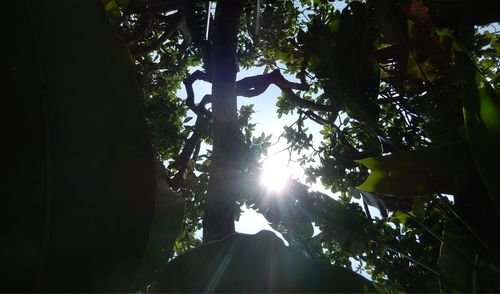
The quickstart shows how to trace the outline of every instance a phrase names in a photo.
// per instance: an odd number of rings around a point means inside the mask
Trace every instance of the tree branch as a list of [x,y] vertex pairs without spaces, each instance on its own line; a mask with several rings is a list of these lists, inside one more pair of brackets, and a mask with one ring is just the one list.
[[321,125],[329,125],[335,128],[335,131],[338,137],[345,145],[357,159],[363,157],[361,152],[354,147],[347,137],[338,126],[333,123],[332,121],[324,119],[309,109],[308,111],[303,112],[308,118]]
[[319,104],[312,101],[306,100],[301,98],[297,95],[290,89],[285,88],[281,88],[283,92],[284,92],[287,99],[292,103],[298,107],[307,108],[311,110],[317,111],[330,112],[337,113],[339,110],[339,108],[334,106],[330,105]]
[[128,47],[132,46],[132,45],[140,40],[145,38],[154,21],[156,14],[154,14],[146,12],[146,13],[140,16],[140,18],[139,23],[136,29],[132,34],[127,40],[126,42]]
[[236,82],[236,91],[238,96],[249,97],[254,97],[260,95],[267,89],[270,84],[273,84],[277,86],[284,92],[287,99],[296,106],[299,107],[306,108],[317,111],[334,112],[338,112],[338,107],[334,107],[330,105],[319,104],[312,101],[306,100],[301,98],[293,92],[293,89],[300,90],[309,90],[309,85],[302,83],[297,83],[291,82],[285,79],[278,69],[266,74],[248,77]]
[[181,19],[178,13],[176,13],[170,16],[169,16],[171,21],[173,24],[166,23],[166,26],[171,27],[167,30],[159,37],[147,46],[140,48],[131,49],[132,55],[136,56],[141,56],[149,53],[157,49],[177,31],[178,31],[181,25]]
[[301,69],[298,75],[299,79],[300,79],[301,83],[306,84],[306,72],[310,57],[309,51],[306,51],[304,54],[303,60],[301,65]]
[[203,116],[210,117],[212,116],[211,112],[205,108],[205,104],[211,103],[211,95],[206,95],[202,98],[201,102],[197,105],[195,104],[193,87],[193,83],[197,80],[201,80],[205,81],[210,82],[209,76],[205,73],[199,70],[197,70],[189,76],[185,78],[183,82],[185,86],[187,94],[186,103],[189,108],[195,113],[199,116]]
[[203,135],[200,129],[200,125],[202,120],[198,119],[195,124],[193,133],[186,141],[183,149],[176,160],[167,167],[170,169],[175,167],[178,171],[173,178],[169,181],[169,185],[174,189],[179,189],[182,185],[183,181],[183,177],[185,173],[189,160],[193,154],[196,148],[199,144]]
[[[150,4],[151,9],[157,10],[158,9],[174,8],[182,5],[186,5],[200,3],[205,3],[208,1],[206,0],[151,0],[149,6]],[[214,0],[209,0],[212,1],[216,1]]]
[[307,117],[315,122],[320,125],[334,125],[334,124],[323,118],[318,115],[312,111],[310,110],[306,110],[308,111],[303,112]]
[[308,90],[309,86],[305,84],[291,82],[285,79],[282,75],[279,70],[276,69],[270,73],[266,74],[259,75],[247,77],[240,80],[236,82],[236,90],[238,96],[251,97],[258,96],[266,90],[270,84],[274,84],[282,89],[287,89]]
[[[197,118],[192,135],[186,140],[184,147],[177,159],[169,165],[169,168],[176,168],[178,171],[173,178],[169,181],[169,185],[174,189],[177,189],[181,187],[183,182],[183,177],[185,173],[189,160],[196,149],[200,150],[197,147],[204,135],[200,130],[200,125],[203,120]],[[212,113],[204,107],[211,102],[211,95],[205,95],[197,106],[195,103],[194,98],[193,83],[197,80],[210,81],[210,80],[207,74],[198,70],[194,72],[183,81],[187,93],[186,104],[198,117],[203,116],[211,118]]]

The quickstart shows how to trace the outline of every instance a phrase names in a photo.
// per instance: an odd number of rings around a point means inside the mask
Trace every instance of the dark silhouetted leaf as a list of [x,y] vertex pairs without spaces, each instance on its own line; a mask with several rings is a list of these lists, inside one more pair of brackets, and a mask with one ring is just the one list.
[[498,182],[498,167],[500,164],[500,158],[498,155],[500,148],[500,100],[495,91],[481,74],[477,71],[473,65],[467,63],[467,68],[462,72],[464,117],[467,134],[474,159],[481,177],[497,210],[500,211],[500,186]]
[[474,249],[468,237],[453,222],[448,221],[444,228],[442,237],[444,241],[441,245],[438,266],[441,272],[440,283],[441,292],[446,293],[454,292],[465,293],[477,292],[481,293],[490,292],[497,292],[500,288],[500,271],[498,267],[481,258]]
[[169,263],[152,286],[152,292],[297,292],[374,292],[373,287],[370,282],[359,275],[347,269],[320,262],[315,262],[287,248],[275,234],[269,231],[262,231],[254,235],[234,234],[222,240],[206,244],[178,257]]
[[335,76],[337,79],[335,92],[337,97],[346,103],[349,116],[373,126],[377,123],[380,111],[379,106],[372,101],[377,98],[380,79],[380,74],[378,65],[372,59],[374,31],[370,31],[367,19],[367,8],[365,4],[358,2],[351,2],[342,12],[340,18],[340,25],[337,32],[336,38],[335,55],[336,65],[334,69],[337,72]]
[[11,91],[6,108],[11,112],[7,118],[11,123],[3,125],[9,146],[7,151],[14,161],[3,166],[11,173],[12,180],[4,186],[1,219],[3,230],[0,245],[0,291],[94,292],[129,291],[143,256],[153,215],[155,190],[153,152],[145,122],[142,100],[132,62],[126,48],[111,27],[100,1],[74,0],[62,1],[12,1],[7,4],[8,20],[7,48],[10,57],[7,66]]
[[364,191],[377,193],[385,195],[395,196],[410,197],[441,192],[453,194],[461,191],[468,182],[468,178],[475,175],[475,168],[469,150],[465,144],[458,143],[436,148],[431,148],[419,150],[399,152],[387,156],[367,158],[355,161],[364,165],[371,170],[369,177],[357,188]]
[[157,185],[155,207],[154,217],[149,236],[149,239],[142,263],[137,276],[134,289],[142,291],[146,290],[147,286],[152,282],[158,273],[167,262],[171,254],[177,237],[181,231],[184,211],[185,201],[181,196],[171,190],[161,176],[157,176]]

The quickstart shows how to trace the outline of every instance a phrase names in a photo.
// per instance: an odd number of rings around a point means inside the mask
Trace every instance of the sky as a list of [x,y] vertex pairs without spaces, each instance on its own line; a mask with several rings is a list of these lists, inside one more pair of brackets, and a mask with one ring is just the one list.
[[[265,92],[258,96],[250,98],[242,97],[238,97],[238,109],[243,105],[253,104],[255,112],[252,117],[251,122],[256,124],[254,135],[258,136],[263,132],[267,135],[272,134],[271,142],[274,144],[268,151],[268,157],[264,158],[264,171],[269,174],[284,173],[288,173],[290,176],[300,180],[304,178],[304,174],[302,168],[296,163],[292,162],[288,163],[288,152],[279,152],[286,147],[285,139],[277,140],[283,131],[283,126],[292,124],[297,119],[297,115],[283,115],[279,120],[276,113],[277,108],[276,105],[277,97],[281,95],[281,91],[276,85],[271,85]],[[281,234],[272,229],[265,218],[259,213],[252,209],[248,209],[243,206],[242,208],[243,212],[239,220],[235,224],[237,232],[250,234],[254,234],[261,230],[271,230],[284,240]],[[198,103],[204,95],[211,93],[211,84],[203,81],[197,81],[193,84],[193,88],[195,95],[195,102]],[[246,70],[241,70],[237,75],[237,80],[250,76],[258,75],[263,73],[263,68],[253,68]],[[319,133],[320,127],[311,124],[309,127],[315,130],[317,139],[313,136],[317,147],[319,144]],[[185,99],[187,95],[183,86],[177,93],[178,97]],[[287,75],[283,75],[290,80],[297,81],[293,76]],[[191,73],[201,68],[194,68],[189,71]],[[191,111],[189,115],[195,115]],[[268,175],[263,176],[269,179]]]
[[[273,184],[286,181],[286,177],[277,178],[276,175],[288,175],[305,183],[304,172],[298,163],[290,162],[288,152],[284,151],[286,144],[286,139],[277,140],[283,131],[283,127],[291,125],[298,117],[295,113],[291,115],[284,115],[278,119],[276,112],[277,108],[276,105],[277,97],[281,95],[281,91],[276,85],[270,85],[268,89],[260,95],[252,98],[238,97],[238,109],[243,105],[253,104],[255,113],[253,114],[251,122],[256,124],[254,136],[258,136],[263,132],[267,135],[272,134],[271,143],[273,143],[272,147],[268,150],[268,156],[263,158],[263,179],[262,184],[266,186],[270,189],[278,189]],[[241,233],[254,234],[262,230],[269,230],[275,232],[277,236],[284,240],[285,244],[289,244],[278,231],[273,230],[264,216],[252,209],[241,206],[243,212],[239,220],[235,224],[236,231]],[[203,81],[196,81],[193,86],[195,95],[195,102],[199,102],[204,95],[211,93],[211,84]],[[319,133],[322,127],[307,119],[305,125],[313,136],[313,145],[318,148],[322,137]],[[263,68],[256,67],[246,70],[241,70],[237,75],[237,80],[250,76],[258,75],[263,73]],[[310,186],[311,190],[319,191],[328,195],[334,198],[337,197],[331,191],[325,190],[319,181]],[[379,210],[373,207],[369,207],[370,212],[373,217],[380,217]],[[177,96],[185,99],[186,95],[185,89],[181,88],[177,93]],[[484,30],[496,31],[498,23],[482,29]],[[291,81],[299,82],[294,76],[283,74],[285,78]],[[342,9],[346,4],[335,0],[338,9]],[[314,236],[320,232],[318,227],[314,226]],[[353,269],[359,264],[356,260],[352,259]],[[366,272],[361,271],[362,275],[369,279],[371,278]],[[352,199],[363,207],[362,200]],[[201,240],[201,231],[196,234]],[[452,202],[454,197],[446,195]],[[192,68],[192,72],[201,68]],[[193,112],[189,116],[194,116]]]
[[[286,139],[277,140],[283,131],[284,125],[291,125],[298,117],[295,113],[291,115],[284,115],[278,119],[276,112],[277,108],[276,105],[277,97],[281,95],[281,91],[276,85],[270,85],[268,89],[260,95],[252,98],[238,97],[238,109],[243,105],[253,104],[255,113],[252,116],[251,122],[256,124],[254,135],[258,136],[263,132],[267,135],[272,134],[271,142],[273,146],[268,151],[268,157],[264,159],[264,166],[272,166],[287,169],[291,176],[298,179],[303,179],[304,174],[302,169],[298,163],[288,162],[288,151],[279,152],[286,148]],[[193,85],[195,96],[195,102],[198,103],[204,95],[211,93],[211,84],[203,81],[196,81]],[[313,135],[313,144],[316,148],[320,145],[321,137],[319,133],[322,127],[310,121],[306,121],[305,125]],[[259,68],[255,67],[247,70],[241,70],[237,75],[237,80],[250,76],[258,75],[263,73],[263,68]],[[185,98],[187,95],[183,86],[177,93],[178,97]],[[299,82],[294,76],[283,74],[284,77],[291,81]],[[312,189],[326,192],[320,184],[315,184]],[[192,68],[191,73],[201,68]],[[195,115],[191,111],[189,115]]]
[[[281,95],[281,91],[276,85],[270,85],[268,89],[260,95],[252,98],[238,97],[238,109],[243,105],[253,104],[255,112],[252,116],[251,122],[256,124],[254,136],[258,136],[263,132],[267,135],[272,134],[271,143],[275,143],[268,151],[268,156],[262,158],[263,162],[263,178],[268,179],[270,183],[275,183],[278,179],[272,175],[280,175],[287,174],[305,184],[304,172],[297,162],[289,162],[288,152],[279,152],[286,148],[286,140],[282,139],[278,141],[285,125],[291,125],[298,117],[295,111],[293,115],[284,115],[278,119],[276,112],[277,108],[276,105],[277,97]],[[273,229],[263,215],[250,208],[246,208],[244,204],[240,209],[243,211],[238,221],[235,222],[235,228],[236,232],[249,234],[254,234],[262,230],[267,230],[272,231],[288,245],[282,234]],[[203,81],[196,81],[193,85],[195,97],[195,103],[198,103],[204,95],[211,93],[211,84]],[[321,127],[313,122],[306,120],[304,124],[313,136],[313,146],[318,147],[322,137],[319,133]],[[247,70],[241,70],[237,75],[237,80],[249,76],[259,75],[263,73],[263,68],[259,68],[255,67]],[[310,186],[311,190],[319,191],[335,198],[338,196],[326,189],[318,182]],[[186,92],[183,85],[177,92],[177,96],[184,99],[186,98]],[[380,217],[379,210],[373,207],[369,207],[370,212],[373,217]],[[284,74],[282,75],[290,81],[299,82],[296,78],[290,75]],[[360,263],[351,257],[352,268],[355,270]],[[320,233],[319,228],[313,224],[314,232],[314,236]],[[359,273],[370,280],[370,276],[366,271],[362,271]],[[202,239],[202,230],[195,233],[197,238]],[[353,198],[353,202],[357,202],[363,207],[362,201]],[[202,68],[194,68],[189,71],[191,73]],[[188,116],[196,116],[191,111]]]
[[[270,188],[277,188],[270,185],[284,181],[284,178],[279,179],[272,175],[288,175],[305,183],[304,170],[295,162],[290,162],[288,152],[283,151],[286,147],[286,139],[277,140],[283,131],[283,126],[290,125],[299,117],[295,113],[291,115],[284,115],[278,119],[276,112],[277,108],[276,105],[277,97],[281,95],[281,91],[276,85],[270,85],[268,89],[260,95],[252,98],[238,97],[238,109],[243,105],[253,104],[255,112],[252,117],[251,123],[256,123],[254,136],[258,136],[263,132],[267,135],[272,134],[271,143],[273,144],[268,151],[268,156],[263,158],[264,174],[261,176],[268,181],[263,181],[263,184],[268,184]],[[253,210],[242,207],[243,213],[236,225],[237,232],[253,234],[263,229],[272,230],[268,223],[263,216]],[[198,103],[204,95],[211,93],[211,84],[203,81],[196,81],[193,85],[195,96],[195,102]],[[313,136],[313,147],[319,147],[322,137],[319,133],[322,127],[309,120],[305,120],[305,125]],[[238,72],[237,76],[237,80],[250,76],[258,75],[263,73],[264,68],[254,67],[247,70],[243,69]],[[336,199],[336,195],[323,187],[319,180],[317,183],[310,185],[311,190],[320,191]],[[377,217],[381,217],[378,209],[370,206],[369,209],[372,216]],[[337,9],[343,9],[347,4],[338,0],[333,3]],[[186,93],[183,86],[177,92],[178,97],[186,99]],[[293,75],[282,74],[288,81],[300,82]],[[363,206],[362,202],[353,198],[353,201]],[[191,73],[201,68],[197,67],[190,70]],[[215,5],[212,5],[212,13],[215,9]],[[315,234],[320,231],[315,227]],[[275,231],[276,234],[282,238],[281,234]],[[195,116],[191,111],[190,116]],[[490,26],[495,30],[496,26]]]
[[[305,183],[304,171],[297,162],[289,162],[289,152],[283,151],[286,147],[286,139],[277,140],[283,131],[284,125],[291,125],[298,117],[296,112],[292,115],[284,115],[278,119],[276,112],[277,108],[276,105],[277,97],[281,95],[281,91],[276,85],[270,85],[268,89],[260,95],[252,98],[238,97],[238,109],[243,105],[253,104],[255,112],[252,117],[251,122],[256,124],[254,135],[258,136],[263,132],[267,135],[272,134],[271,143],[274,144],[268,151],[268,156],[263,158],[264,173],[263,178],[268,180],[271,184],[284,180],[271,175],[279,175],[288,174],[293,178]],[[252,209],[248,209],[242,206],[243,213],[236,224],[236,231],[242,233],[254,234],[259,231],[264,229],[273,231],[282,239],[282,235],[273,230],[263,216]],[[211,84],[203,81],[197,81],[193,84],[193,88],[195,95],[195,102],[198,103],[204,95],[211,93]],[[306,121],[305,125],[313,136],[313,145],[318,148],[322,137],[319,133],[322,127],[311,121]],[[237,75],[237,80],[250,76],[258,75],[263,73],[263,68],[259,68],[255,67],[247,70],[241,70]],[[316,184],[311,185],[311,190],[319,191],[328,195],[334,198],[337,198],[331,191],[324,189],[319,180]],[[186,99],[186,94],[184,87],[177,91],[177,96]],[[285,78],[291,81],[300,82],[292,75],[283,74]],[[374,208],[370,208],[370,212],[375,216],[379,215],[378,210]],[[201,68],[194,68],[189,71],[191,73]],[[319,229],[315,226],[315,234],[319,233]],[[194,113],[188,114],[194,116]],[[201,232],[197,235],[201,236]]]
[[[291,125],[298,117],[296,112],[288,115],[284,115],[279,119],[276,113],[277,108],[276,106],[277,98],[281,95],[281,91],[276,85],[270,85],[267,90],[258,96],[249,98],[245,97],[238,97],[238,110],[243,105],[253,104],[254,113],[250,122],[256,124],[254,134],[254,136],[258,136],[263,132],[267,135],[272,134],[271,141],[272,145],[268,150],[268,156],[262,158],[263,162],[263,167],[262,184],[270,189],[278,189],[272,185],[278,182],[284,182],[286,177],[277,178],[276,175],[287,175],[298,180],[303,183],[305,183],[304,171],[297,162],[289,161],[289,155],[287,151],[283,151],[287,146],[285,138],[278,139],[283,131],[283,127]],[[268,222],[263,215],[242,205],[241,209],[243,212],[240,217],[239,221],[235,222],[235,228],[237,232],[250,234],[254,234],[262,230],[268,230],[272,231],[288,245],[288,243],[280,233],[271,228]],[[195,95],[195,103],[198,103],[204,95],[211,93],[211,84],[203,81],[197,81],[193,84],[193,88]],[[313,137],[313,147],[319,147],[322,137],[318,132],[323,128],[312,121],[306,120],[303,125],[308,128]],[[258,75],[264,73],[264,68],[255,67],[248,69],[240,69],[237,75],[237,80],[250,76]],[[333,198],[337,198],[331,191],[326,190],[318,180],[317,183],[310,185],[311,190],[319,191],[328,195]],[[184,86],[177,91],[177,96],[184,99],[186,98],[186,92]],[[295,82],[301,82],[293,76],[282,73],[287,80]],[[376,216],[380,215],[377,209],[370,207],[371,216]],[[342,9],[347,4],[336,0],[337,9]],[[313,223],[314,231],[315,236],[321,231]],[[202,69],[198,67],[190,69],[190,73]],[[201,240],[202,233],[200,230],[196,235]],[[351,260],[354,266],[358,265],[355,260]],[[196,116],[191,111],[188,116]],[[370,278],[366,273],[362,273],[365,277]]]

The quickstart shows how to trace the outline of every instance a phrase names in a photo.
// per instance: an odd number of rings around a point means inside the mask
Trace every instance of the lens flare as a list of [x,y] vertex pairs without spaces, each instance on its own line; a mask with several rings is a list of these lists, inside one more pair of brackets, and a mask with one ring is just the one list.
[[281,192],[285,187],[290,177],[290,173],[287,167],[287,163],[277,159],[272,158],[268,158],[264,163],[262,172],[260,178],[260,183],[270,191],[277,192]]

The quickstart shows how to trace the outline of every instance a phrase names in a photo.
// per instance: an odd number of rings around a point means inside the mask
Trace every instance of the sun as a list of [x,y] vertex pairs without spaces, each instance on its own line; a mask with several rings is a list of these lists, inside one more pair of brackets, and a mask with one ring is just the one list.
[[263,168],[260,177],[260,182],[268,191],[277,192],[281,192],[285,187],[291,175],[287,167],[287,163],[282,161],[277,158],[268,158],[263,164]]

